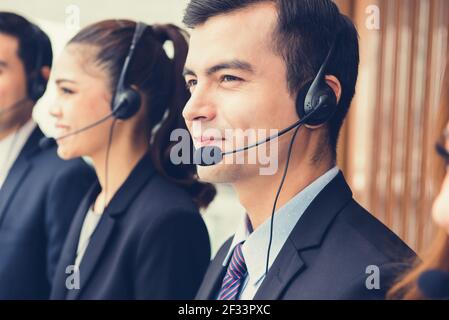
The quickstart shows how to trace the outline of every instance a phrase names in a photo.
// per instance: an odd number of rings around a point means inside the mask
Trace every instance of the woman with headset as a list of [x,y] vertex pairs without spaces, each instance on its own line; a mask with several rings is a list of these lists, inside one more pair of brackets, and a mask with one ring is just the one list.
[[[54,75],[58,94],[50,114],[56,118],[58,153],[64,160],[84,156],[91,159],[99,181],[87,192],[73,221],[55,274],[51,299],[190,299],[194,296],[210,260],[210,248],[207,230],[198,209],[206,206],[214,199],[215,188],[197,181],[195,167],[191,165],[174,166],[169,158],[172,145],[169,138],[172,130],[183,127],[181,111],[188,97],[182,74],[182,70],[187,53],[187,45],[184,33],[173,25],[150,26],[125,20],[108,20],[91,25],[80,31],[67,45],[55,66]],[[172,41],[174,48],[174,57],[170,60],[163,47],[165,41]]]

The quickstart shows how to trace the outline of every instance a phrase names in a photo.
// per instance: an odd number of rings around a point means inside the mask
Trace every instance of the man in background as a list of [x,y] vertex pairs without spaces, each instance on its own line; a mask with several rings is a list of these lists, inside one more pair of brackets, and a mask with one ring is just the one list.
[[46,299],[49,295],[54,270],[70,223],[80,201],[94,177],[92,169],[80,159],[66,162],[58,158],[55,147],[40,148],[39,142],[44,136],[42,132],[32,118],[33,107],[45,92],[52,62],[52,50],[49,38],[42,30],[22,17],[12,13],[0,12],[0,299]]

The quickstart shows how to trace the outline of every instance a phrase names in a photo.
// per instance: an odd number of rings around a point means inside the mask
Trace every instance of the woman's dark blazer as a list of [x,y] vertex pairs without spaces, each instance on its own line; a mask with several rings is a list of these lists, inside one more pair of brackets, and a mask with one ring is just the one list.
[[148,154],[138,164],[110,202],[91,238],[78,270],[73,269],[80,232],[87,212],[101,190],[98,181],[90,190],[80,205],[69,232],[54,277],[51,299],[169,299],[193,299],[210,261],[210,244],[207,230],[200,214],[187,192],[165,179],[157,173]]

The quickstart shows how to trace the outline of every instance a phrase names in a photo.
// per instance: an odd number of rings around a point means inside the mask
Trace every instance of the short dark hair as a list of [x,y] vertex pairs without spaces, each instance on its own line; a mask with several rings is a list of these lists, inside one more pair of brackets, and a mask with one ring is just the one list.
[[335,159],[339,133],[354,96],[358,73],[359,55],[358,33],[352,21],[347,17],[341,14],[335,3],[330,0],[191,0],[187,7],[183,21],[189,28],[193,28],[206,22],[209,18],[246,8],[257,3],[272,2],[276,4],[278,12],[278,22],[273,39],[276,50],[283,58],[287,67],[287,79],[289,90],[292,94],[296,95],[302,86],[314,78],[338,34],[338,39],[333,56],[325,73],[336,76],[340,81],[342,88],[342,94],[337,111],[328,124],[328,136],[330,145]]
[[[30,76],[34,76],[36,72],[40,72],[40,68],[46,66],[51,67],[52,65],[53,56],[51,44],[49,37],[38,27],[23,17],[10,12],[0,12],[0,32],[15,37],[18,41],[18,56],[24,65],[27,78],[29,80]],[[39,70],[35,69],[39,66]],[[37,65],[39,62],[40,66]]]

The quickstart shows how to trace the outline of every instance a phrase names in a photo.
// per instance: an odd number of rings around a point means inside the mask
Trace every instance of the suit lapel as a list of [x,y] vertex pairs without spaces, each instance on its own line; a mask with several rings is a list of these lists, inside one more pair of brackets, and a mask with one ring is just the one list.
[[[133,170],[127,179],[117,192],[104,212],[99,223],[91,237],[79,267],[80,283],[80,290],[70,290],[67,294],[66,299],[71,300],[78,299],[83,290],[87,287],[99,261],[106,248],[111,236],[113,235],[116,222],[128,209],[145,185],[154,174],[155,170],[149,154],[146,154],[139,162]],[[72,240],[67,251],[72,253],[71,265],[75,260],[75,256],[81,231],[85,216],[90,206],[101,190],[98,183],[81,207],[82,212],[78,214],[83,218],[78,220],[73,234],[70,235]]]
[[104,215],[92,236],[88,245],[88,250],[86,250],[84,256],[82,260],[79,268],[80,282],[80,290],[70,290],[67,295],[67,300],[72,300],[77,299],[82,291],[87,285],[91,276],[95,269],[95,267],[101,256],[108,242],[109,237],[112,235],[114,228],[115,220],[108,215]]
[[300,256],[298,251],[288,239],[278,256],[278,257],[270,269],[266,278],[262,283],[253,300],[278,300],[283,291],[287,286],[292,278],[293,278],[305,269],[305,264]]
[[9,205],[18,188],[23,180],[26,176],[32,167],[32,164],[30,160],[33,155],[39,150],[38,145],[39,140],[43,137],[43,135],[39,128],[36,128],[28,139],[25,145],[19,155],[17,159],[11,169],[0,191],[0,227],[6,213]]
[[66,280],[70,273],[66,275],[66,267],[74,265],[75,261],[77,248],[81,230],[83,223],[89,207],[94,200],[98,195],[100,191],[100,187],[97,182],[94,186],[92,186],[81,203],[77,211],[71,224],[70,230],[66,238],[67,239],[61,252],[61,256],[59,260],[54,281],[54,287],[52,291],[52,299],[65,299],[68,293],[72,291],[78,291],[76,290],[72,290],[68,291],[66,287]]
[[272,300],[281,299],[283,293],[288,287],[289,283],[307,268],[307,261],[303,260],[301,253],[306,250],[313,249],[319,250],[320,246],[335,218],[341,210],[352,198],[352,193],[344,178],[343,174],[340,172],[335,179],[328,184],[312,202],[296,225],[288,239],[281,250],[256,294],[254,300]]
[[26,158],[18,159],[9,173],[7,179],[4,184],[0,192],[0,226],[3,221],[12,198],[20,184],[30,170],[31,166],[30,162]]

